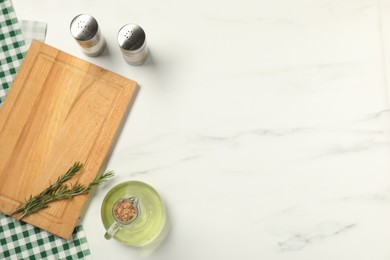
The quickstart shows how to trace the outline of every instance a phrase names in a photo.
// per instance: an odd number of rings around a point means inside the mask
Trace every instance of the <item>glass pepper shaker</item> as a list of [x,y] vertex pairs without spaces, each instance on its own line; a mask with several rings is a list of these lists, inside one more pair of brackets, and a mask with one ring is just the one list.
[[126,24],[119,30],[117,38],[119,46],[121,50],[123,57],[128,64],[135,65],[141,65],[147,59],[148,53],[148,48],[146,42],[146,35],[143,29],[139,25],[133,24]]

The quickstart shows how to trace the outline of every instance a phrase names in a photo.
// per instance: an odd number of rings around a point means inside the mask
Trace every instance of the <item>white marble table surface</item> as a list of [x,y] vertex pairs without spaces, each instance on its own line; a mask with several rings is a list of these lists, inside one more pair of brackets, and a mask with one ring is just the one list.
[[[389,140],[390,28],[390,0],[230,0],[166,1],[100,0],[12,0],[19,19],[44,21],[48,23],[46,43],[138,82],[140,90],[106,166],[117,173],[115,179],[98,189],[91,200],[81,221],[86,231],[93,259],[224,259],[311,260],[332,259],[377,260],[390,259],[390,144]],[[128,180],[139,180],[149,183],[158,190],[166,203],[171,224],[170,236],[153,252],[146,252],[103,239],[104,229],[100,219],[100,206],[107,191],[115,185]],[[89,13],[97,19],[108,45],[107,51],[100,57],[90,58],[83,55],[69,32],[69,22],[78,13]],[[116,43],[116,35],[120,27],[127,23],[138,23],[146,31],[151,57],[144,65],[136,67],[127,65],[122,58]]]

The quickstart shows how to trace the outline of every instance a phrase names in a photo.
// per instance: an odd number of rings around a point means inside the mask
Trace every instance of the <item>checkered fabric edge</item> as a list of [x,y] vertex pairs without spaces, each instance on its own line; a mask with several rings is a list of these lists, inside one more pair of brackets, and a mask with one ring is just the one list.
[[43,22],[26,20],[20,20],[20,22],[21,28],[25,43],[28,49],[33,39],[37,40],[41,42],[44,42],[45,38],[46,38],[47,24]]
[[8,92],[10,87],[19,68],[23,59],[27,49],[24,40],[17,18],[10,0],[0,0],[0,9],[1,13],[0,18],[0,106],[4,101],[5,97]]
[[69,260],[78,259],[91,259],[91,254],[83,228],[80,226],[76,227],[72,235],[72,238],[68,241],[31,225],[0,214],[0,259],[8,259],[6,260],[21,259],[37,260],[40,259],[54,259],[52,260],[63,259]]

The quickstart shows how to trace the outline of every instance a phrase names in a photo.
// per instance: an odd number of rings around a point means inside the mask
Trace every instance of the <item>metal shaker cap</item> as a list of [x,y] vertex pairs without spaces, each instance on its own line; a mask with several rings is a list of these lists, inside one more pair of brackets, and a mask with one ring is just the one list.
[[70,30],[72,35],[82,48],[82,51],[86,54],[90,56],[96,56],[100,54],[104,50],[105,44],[104,38],[101,36],[98,24],[95,18],[88,14],[80,14],[75,17],[71,22],[70,26]]
[[139,49],[144,45],[146,38],[146,36],[144,30],[139,26],[135,24],[127,24],[120,29],[118,35],[118,40],[119,46],[123,49],[127,51],[135,51]]
[[146,36],[144,30],[139,26],[135,24],[126,24],[119,30],[117,38],[119,46],[122,52],[124,59],[129,63],[133,65],[139,65],[143,63],[146,59],[148,54],[148,49],[146,45]]

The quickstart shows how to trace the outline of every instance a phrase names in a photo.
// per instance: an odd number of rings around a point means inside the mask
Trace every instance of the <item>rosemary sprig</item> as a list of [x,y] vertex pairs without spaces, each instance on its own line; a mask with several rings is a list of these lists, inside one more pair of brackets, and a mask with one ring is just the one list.
[[37,201],[47,195],[56,191],[62,185],[68,180],[72,178],[82,167],[83,166],[82,164],[77,162],[71,167],[69,169],[65,174],[60,176],[54,184],[52,184],[47,188],[39,194],[34,196],[34,197],[30,196],[30,198],[24,203],[23,203],[17,208],[13,211],[9,213],[9,215],[13,215],[14,214],[22,211],[26,208],[30,207],[30,203],[31,204]]
[[72,197],[88,193],[96,186],[110,178],[114,176],[114,172],[110,171],[101,175],[97,176],[88,186],[84,186],[78,182],[71,186],[67,185],[65,182],[72,178],[82,167],[82,164],[76,162],[65,174],[59,177],[55,183],[51,185],[39,194],[34,196],[32,196],[13,211],[8,214],[11,215],[18,213],[21,213],[18,219],[22,219],[27,216],[38,211],[48,207],[49,203],[60,200],[72,198]]

